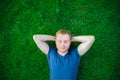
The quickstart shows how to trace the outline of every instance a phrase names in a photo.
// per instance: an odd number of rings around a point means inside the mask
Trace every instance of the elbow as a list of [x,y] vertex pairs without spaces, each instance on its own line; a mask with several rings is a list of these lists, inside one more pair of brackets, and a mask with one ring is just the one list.
[[36,40],[41,40],[41,35],[36,35],[38,34],[34,35],[33,36],[33,40],[38,41]]
[[36,39],[36,35],[33,35],[33,39],[35,40]]
[[91,38],[90,38],[93,43],[95,40],[95,36],[91,36]]

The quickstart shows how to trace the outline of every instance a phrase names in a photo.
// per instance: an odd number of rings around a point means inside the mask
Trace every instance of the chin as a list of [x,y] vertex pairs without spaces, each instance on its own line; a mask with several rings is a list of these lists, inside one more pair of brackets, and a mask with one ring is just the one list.
[[59,50],[59,52],[64,53],[68,51],[69,50]]

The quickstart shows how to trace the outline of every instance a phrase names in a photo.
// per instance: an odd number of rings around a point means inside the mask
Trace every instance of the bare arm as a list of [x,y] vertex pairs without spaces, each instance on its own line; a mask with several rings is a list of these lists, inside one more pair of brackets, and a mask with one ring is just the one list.
[[94,42],[95,41],[95,37],[93,36],[76,36],[72,38],[72,42],[81,42],[81,43],[78,47],[78,51],[81,56],[87,52],[90,48]]
[[35,42],[39,48],[43,53],[48,54],[49,49],[49,45],[44,41],[55,41],[55,37],[50,35],[33,35],[33,38]]

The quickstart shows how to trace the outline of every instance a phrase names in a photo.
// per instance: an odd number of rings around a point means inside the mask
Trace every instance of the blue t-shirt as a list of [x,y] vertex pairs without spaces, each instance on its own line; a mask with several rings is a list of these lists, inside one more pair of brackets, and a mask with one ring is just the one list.
[[71,48],[65,56],[61,56],[60,53],[59,55],[56,48],[52,48],[50,47],[47,57],[50,70],[50,80],[76,80],[77,78],[77,74],[79,66],[80,59],[81,57],[78,52],[77,48],[72,49]]

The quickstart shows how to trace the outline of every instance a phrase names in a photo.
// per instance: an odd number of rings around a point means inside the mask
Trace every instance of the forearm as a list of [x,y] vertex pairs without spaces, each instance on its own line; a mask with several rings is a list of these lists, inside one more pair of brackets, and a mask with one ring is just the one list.
[[38,35],[33,35],[33,37],[35,40],[46,41],[55,41],[55,36],[47,35],[42,35],[36,34]]
[[95,37],[93,36],[76,36],[72,37],[72,42],[83,42],[94,41],[95,39]]

